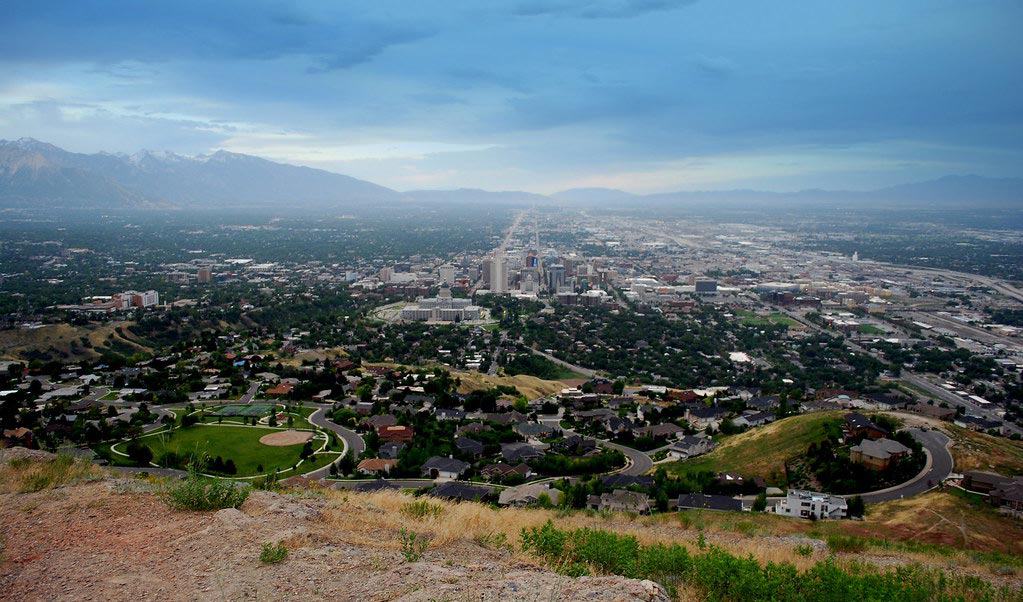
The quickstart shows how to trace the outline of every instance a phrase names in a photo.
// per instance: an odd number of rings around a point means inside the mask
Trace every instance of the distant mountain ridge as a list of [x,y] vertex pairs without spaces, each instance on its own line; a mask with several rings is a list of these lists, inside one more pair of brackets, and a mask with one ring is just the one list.
[[163,151],[141,151],[132,155],[103,153],[89,154],[73,153],[30,137],[12,141],[0,140],[0,207],[75,208],[170,208],[285,207],[323,209],[351,207],[363,204],[407,203],[522,206],[536,204],[576,206],[669,206],[673,205],[758,206],[780,205],[809,207],[815,204],[856,203],[860,205],[943,206],[955,205],[1023,208],[1023,178],[988,178],[974,175],[954,176],[866,191],[805,190],[794,192],[769,192],[752,190],[684,191],[640,195],[609,188],[577,188],[546,195],[520,191],[492,191],[473,189],[396,191],[376,184],[320,169],[289,165],[223,150],[193,158]]
[[402,194],[384,187],[343,175],[316,169],[282,164],[251,156],[223,151],[196,157],[188,157],[166,152],[141,151],[132,155],[101,153],[89,155],[69,152],[46,143],[24,138],[16,141],[0,141],[0,206],[115,207],[213,207],[293,204],[313,208],[351,205],[365,202],[402,201]]

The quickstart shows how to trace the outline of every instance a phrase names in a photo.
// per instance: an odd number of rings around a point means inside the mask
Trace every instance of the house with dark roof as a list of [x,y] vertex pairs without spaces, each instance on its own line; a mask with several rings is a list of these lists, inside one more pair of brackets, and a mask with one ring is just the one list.
[[684,435],[684,429],[673,423],[670,422],[635,428],[632,432],[637,436],[645,436],[653,438],[657,438],[674,439],[679,438]]
[[397,424],[397,418],[391,414],[378,415],[370,416],[362,420],[362,424],[375,430],[383,427],[392,426]]
[[962,487],[970,491],[985,494],[990,492],[998,487],[1011,481],[1011,478],[994,472],[986,471],[972,470],[963,473]]
[[510,463],[514,463],[523,462],[542,457],[544,456],[544,452],[527,443],[506,443],[501,445],[501,454],[503,459]]
[[450,481],[440,484],[426,493],[430,496],[451,501],[480,501],[489,498],[492,494],[491,490],[485,487],[453,481]]
[[381,479],[357,484],[352,487],[353,490],[361,492],[371,492],[383,490],[398,490],[399,488],[395,483]]
[[434,413],[436,418],[441,421],[456,420],[464,420],[467,414],[463,410],[452,408],[437,408]]
[[993,505],[1008,509],[1016,513],[1023,513],[1023,477],[1015,477],[1007,482],[1000,484],[990,491],[989,498],[989,502]]
[[552,436],[559,430],[554,426],[542,423],[522,422],[513,426],[513,431],[527,440],[538,440]]
[[487,479],[492,480],[496,479],[501,480],[512,478],[527,478],[533,474],[529,466],[524,463],[520,463],[515,465],[500,462],[493,464],[487,465],[480,470],[480,475]]
[[484,445],[480,442],[468,437],[457,437],[455,440],[455,446],[458,451],[472,457],[479,457],[484,452]]
[[717,429],[728,413],[728,409],[718,406],[695,406],[686,408],[685,417],[686,421],[695,428],[701,430],[709,427]]
[[677,506],[679,510],[688,509],[700,509],[722,511],[743,511],[744,507],[740,499],[719,495],[708,495],[697,493],[679,495]]
[[451,480],[460,478],[465,471],[469,468],[469,464],[458,459],[439,456],[432,456],[422,465],[421,474],[425,477],[436,479]]
[[648,488],[654,486],[654,477],[647,475],[635,475],[613,474],[602,477],[601,482],[604,487],[614,489],[616,488],[623,489],[633,486]]
[[397,459],[400,453],[405,447],[405,443],[395,442],[387,442],[380,445],[378,455],[380,458],[389,459]]
[[888,430],[876,424],[864,415],[857,412],[852,412],[844,415],[844,429],[846,433],[850,438],[865,437],[869,439],[876,440],[886,437],[890,434]]

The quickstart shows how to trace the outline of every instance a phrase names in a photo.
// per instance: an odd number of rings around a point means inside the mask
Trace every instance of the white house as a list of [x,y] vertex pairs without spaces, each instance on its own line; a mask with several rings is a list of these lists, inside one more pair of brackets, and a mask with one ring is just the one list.
[[824,493],[800,490],[789,490],[785,499],[778,501],[775,505],[773,511],[777,514],[788,516],[804,518],[831,519],[840,519],[847,516],[847,503],[844,498]]

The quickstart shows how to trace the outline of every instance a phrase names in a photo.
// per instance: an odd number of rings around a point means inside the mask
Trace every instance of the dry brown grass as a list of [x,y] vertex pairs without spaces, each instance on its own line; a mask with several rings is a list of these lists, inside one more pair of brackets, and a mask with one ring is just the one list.
[[278,360],[284,365],[294,367],[298,367],[302,365],[303,361],[313,361],[321,364],[325,358],[332,361],[347,357],[347,353],[342,347],[330,347],[328,348],[320,348],[302,351],[297,353],[292,357],[284,358]]
[[[18,360],[45,353],[54,359],[91,360],[98,358],[99,354],[96,350],[113,337],[118,344],[142,352],[151,350],[129,336],[125,337],[116,332],[116,327],[121,327],[124,333],[133,322],[124,321],[94,326],[73,326],[69,324],[53,324],[34,329],[11,329],[0,331],[0,358]],[[92,348],[84,346],[81,340],[84,336],[91,342]]]
[[952,425],[944,425],[944,430],[948,432],[954,443],[950,450],[953,456],[956,471],[961,472],[969,470],[990,470],[1008,475],[1016,475],[1023,474],[1023,443],[1002,437],[997,437]]
[[[356,545],[375,546],[398,549],[399,545],[397,534],[402,527],[430,537],[430,549],[453,546],[469,542],[506,549],[524,562],[535,564],[536,559],[519,551],[522,530],[541,526],[552,519],[559,528],[573,529],[586,527],[610,530],[635,536],[640,543],[678,543],[695,552],[701,531],[693,526],[688,528],[671,515],[645,516],[512,508],[495,509],[482,504],[430,501],[442,507],[440,512],[417,518],[408,515],[402,509],[413,499],[412,495],[390,491],[365,494],[350,492],[327,492],[329,503],[323,514],[324,523],[332,533],[341,533],[347,541]],[[797,555],[793,546],[766,546],[755,537],[737,536],[723,531],[707,540],[737,554],[751,555],[762,562],[790,562],[802,569],[809,568],[816,560]]]
[[529,399],[534,399],[548,396],[558,393],[566,387],[567,382],[546,380],[529,375],[501,376],[493,376],[475,372],[453,372],[452,374],[461,380],[461,384],[458,389],[458,393],[468,393],[474,390],[492,388],[499,385],[506,386],[513,386]]
[[52,460],[44,461],[22,458],[3,463],[0,467],[0,493],[27,493],[60,487],[102,478],[105,474],[103,470],[86,460],[76,459],[69,456],[58,456]]

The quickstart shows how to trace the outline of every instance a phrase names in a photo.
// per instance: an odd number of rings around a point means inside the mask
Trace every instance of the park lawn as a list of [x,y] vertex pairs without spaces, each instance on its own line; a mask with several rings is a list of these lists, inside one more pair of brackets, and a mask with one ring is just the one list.
[[858,331],[863,334],[878,335],[885,334],[886,331],[874,325],[870,324],[863,324],[858,327]]
[[1023,442],[1015,441],[1002,437],[997,437],[948,424],[943,426],[955,443],[949,448],[953,456],[956,473],[968,470],[987,470],[1010,476],[1023,475]]
[[[295,469],[279,472],[279,478],[287,478],[301,475],[325,466],[339,457],[341,453],[335,452],[325,452],[307,458],[302,464]],[[314,448],[318,446],[319,442],[313,441]]]
[[810,443],[818,442],[825,437],[824,424],[841,416],[843,412],[816,412],[786,418],[739,434],[723,438],[716,449],[705,455],[689,460],[662,465],[671,473],[680,474],[703,471],[733,471],[748,476],[760,476],[772,484],[785,484],[785,462],[805,453]]
[[797,321],[779,312],[774,312],[767,315],[760,315],[748,310],[740,310],[735,313],[741,318],[741,322],[745,325],[754,326],[784,325],[790,327],[798,323]]
[[[192,427],[176,429],[171,435],[157,434],[145,436],[139,439],[153,450],[155,462],[159,463],[159,459],[165,451],[173,451],[180,456],[186,457],[197,449],[203,450],[212,457],[219,456],[225,460],[232,459],[237,467],[237,477],[261,474],[256,468],[261,464],[265,472],[276,466],[281,469],[289,468],[298,461],[303,445],[299,444],[285,447],[266,446],[259,442],[260,437],[278,431],[271,428],[197,425]],[[119,445],[117,450],[124,451],[123,445]]]

